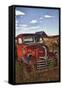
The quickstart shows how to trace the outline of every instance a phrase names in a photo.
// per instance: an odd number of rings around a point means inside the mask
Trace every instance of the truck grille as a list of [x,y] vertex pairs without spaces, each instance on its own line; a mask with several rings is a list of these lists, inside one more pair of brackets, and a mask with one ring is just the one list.
[[47,65],[47,60],[45,58],[42,58],[38,59],[36,63],[38,63],[36,65],[36,69],[40,71],[42,71],[48,68]]

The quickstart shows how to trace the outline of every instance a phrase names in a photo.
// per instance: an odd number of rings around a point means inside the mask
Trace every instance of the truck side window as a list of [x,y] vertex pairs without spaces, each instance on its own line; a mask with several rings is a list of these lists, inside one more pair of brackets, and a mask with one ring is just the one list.
[[39,37],[37,37],[35,38],[36,42],[39,42]]

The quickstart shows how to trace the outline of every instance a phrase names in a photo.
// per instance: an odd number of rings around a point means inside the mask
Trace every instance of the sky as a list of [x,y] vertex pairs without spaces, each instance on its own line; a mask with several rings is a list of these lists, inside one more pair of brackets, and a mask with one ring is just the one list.
[[16,37],[18,34],[27,33],[33,33],[41,31],[43,31],[48,35],[50,36],[55,35],[59,35],[59,10],[58,9],[54,9],[42,8],[34,8],[20,7],[16,7],[15,12],[15,21],[16,33]]

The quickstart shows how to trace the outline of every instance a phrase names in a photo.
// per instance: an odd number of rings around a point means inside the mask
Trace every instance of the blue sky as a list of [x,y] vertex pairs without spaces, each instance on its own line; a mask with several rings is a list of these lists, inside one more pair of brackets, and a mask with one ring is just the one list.
[[57,9],[52,9],[38,8],[30,8],[24,7],[26,8],[22,7],[16,7],[15,14],[15,18],[16,18],[15,22],[16,26],[15,24],[16,28],[16,37],[18,34],[25,33],[34,33],[40,31],[45,31],[47,35],[50,35],[48,36],[53,35],[58,35],[59,33],[59,10]]

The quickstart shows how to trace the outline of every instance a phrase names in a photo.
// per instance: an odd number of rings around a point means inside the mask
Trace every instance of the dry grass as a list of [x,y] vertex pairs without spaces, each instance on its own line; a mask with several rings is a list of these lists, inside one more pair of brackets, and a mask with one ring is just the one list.
[[59,68],[58,67],[45,70],[41,71],[37,71],[34,67],[33,65],[32,68],[32,69],[29,73],[27,70],[25,64],[23,64],[23,65],[18,63],[17,61],[16,63],[16,82],[19,83],[32,82],[37,82],[41,81],[39,82],[50,81],[55,81],[59,80]]

